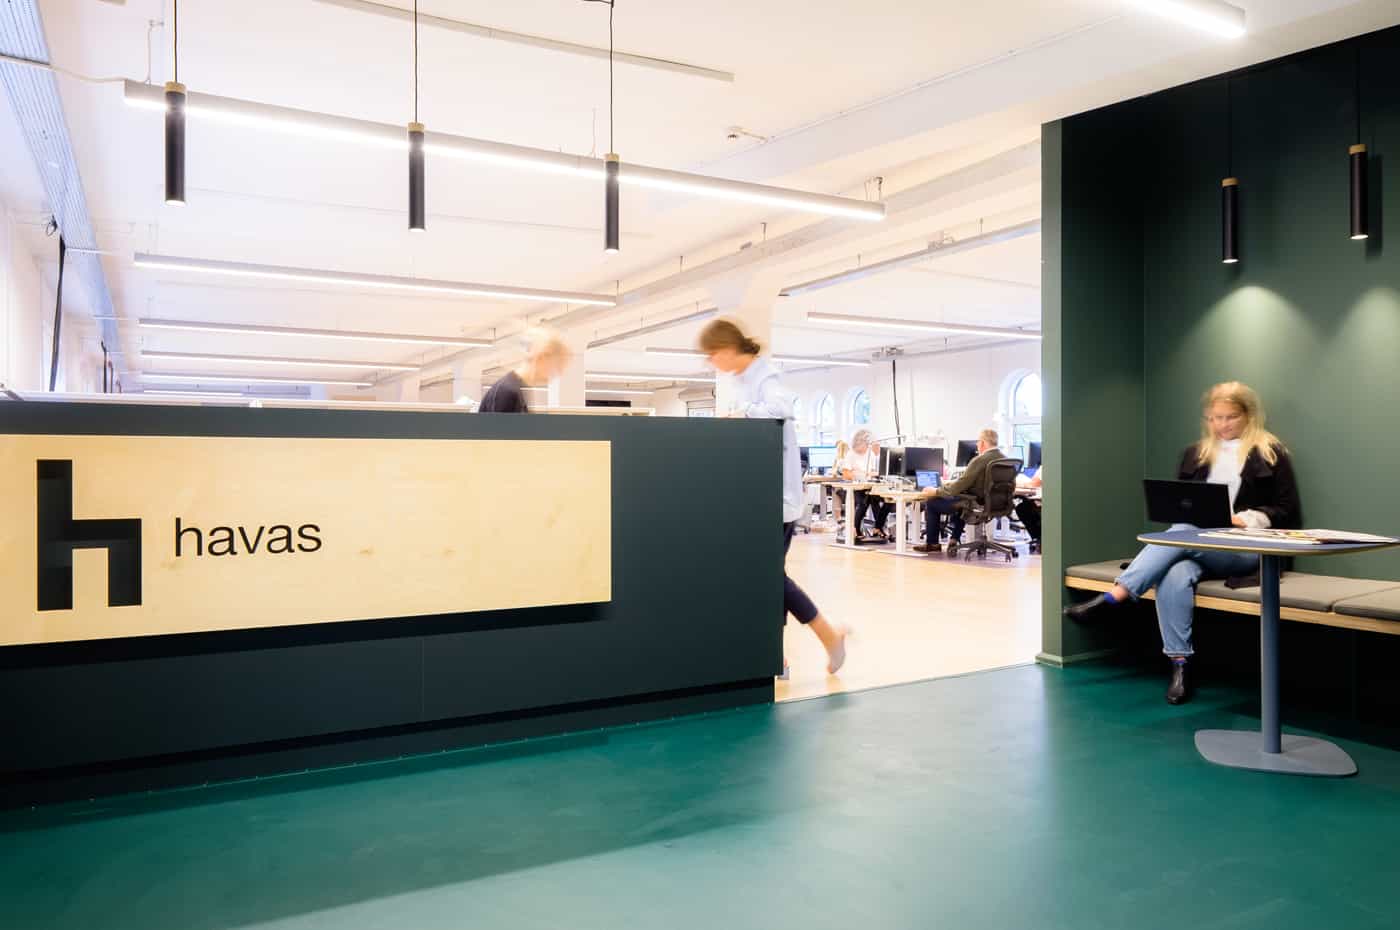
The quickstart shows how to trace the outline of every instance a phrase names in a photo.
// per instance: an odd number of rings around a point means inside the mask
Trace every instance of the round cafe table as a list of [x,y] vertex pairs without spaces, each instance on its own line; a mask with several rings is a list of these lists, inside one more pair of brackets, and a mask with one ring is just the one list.
[[1352,554],[1400,546],[1400,539],[1361,543],[1292,544],[1242,537],[1236,540],[1218,536],[1219,530],[1186,529],[1144,534],[1137,539],[1144,544],[1199,550],[1214,550],[1256,554],[1260,556],[1260,611],[1261,726],[1259,731],[1221,730],[1198,730],[1195,735],[1196,748],[1205,759],[1219,765],[1277,773],[1335,777],[1356,774],[1355,762],[1343,749],[1331,742],[1317,738],[1281,733],[1278,684],[1281,562],[1283,558]]

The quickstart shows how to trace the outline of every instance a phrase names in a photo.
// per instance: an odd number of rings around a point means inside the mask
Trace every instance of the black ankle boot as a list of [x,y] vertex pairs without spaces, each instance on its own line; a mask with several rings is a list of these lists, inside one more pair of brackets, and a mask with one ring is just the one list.
[[1110,602],[1104,595],[1100,594],[1084,602],[1066,607],[1063,611],[1064,616],[1076,621],[1083,622],[1092,619],[1094,614],[1101,609],[1117,602]]
[[1169,704],[1178,705],[1188,701],[1190,695],[1186,670],[1187,662],[1174,662],[1171,679],[1166,694],[1166,699]]

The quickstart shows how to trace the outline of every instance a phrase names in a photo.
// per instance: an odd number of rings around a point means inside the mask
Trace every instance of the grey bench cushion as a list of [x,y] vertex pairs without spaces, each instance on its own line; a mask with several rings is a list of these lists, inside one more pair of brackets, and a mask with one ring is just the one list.
[[1400,585],[1390,589],[1349,598],[1338,602],[1334,608],[1337,613],[1351,616],[1400,621]]
[[[1343,611],[1337,606],[1338,613],[1348,612],[1354,615],[1400,620],[1400,582],[1345,578],[1286,571],[1281,578],[1280,599],[1281,606],[1328,613],[1343,601],[1357,605],[1353,611]],[[1200,582],[1197,589],[1197,595],[1258,604],[1261,599],[1258,586],[1230,589],[1222,579]],[[1122,570],[1123,559],[1069,567],[1066,571],[1067,576],[1107,582],[1114,582]],[[1386,613],[1361,613],[1362,610],[1390,612]]]
[[1066,576],[1110,583],[1115,582],[1118,576],[1122,571],[1122,567],[1129,559],[1116,560],[1071,566],[1065,570]]

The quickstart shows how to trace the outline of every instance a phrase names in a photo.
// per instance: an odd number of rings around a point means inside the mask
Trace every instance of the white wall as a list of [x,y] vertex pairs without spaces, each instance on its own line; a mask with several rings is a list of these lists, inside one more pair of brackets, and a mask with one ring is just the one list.
[[[919,444],[920,439],[942,433],[950,450],[961,439],[975,439],[982,428],[993,427],[1003,432],[1003,445],[1009,445],[1009,424],[999,419],[1003,388],[1013,375],[1026,371],[1041,372],[1040,343],[1027,341],[1023,344],[897,360],[899,418],[906,445]],[[846,367],[786,375],[785,386],[799,394],[802,441],[807,442],[814,416],[814,404],[822,392],[831,392],[837,404],[838,436],[848,439],[855,428],[851,421],[850,401],[859,387],[870,392],[871,402],[871,428],[878,438],[896,434],[894,392],[890,363],[886,360],[863,369]]]
[[23,244],[10,214],[0,204],[0,382],[17,391],[39,391],[45,387],[42,365],[45,354],[42,343],[42,293],[40,274],[34,259]]

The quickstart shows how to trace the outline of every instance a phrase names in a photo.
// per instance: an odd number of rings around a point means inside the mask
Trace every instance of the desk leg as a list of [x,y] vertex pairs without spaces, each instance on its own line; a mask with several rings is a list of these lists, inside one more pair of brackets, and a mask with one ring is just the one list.
[[904,499],[901,497],[896,500],[896,553],[900,555],[907,554],[906,504]]
[[1279,684],[1278,680],[1280,607],[1280,556],[1262,555],[1260,560],[1261,602],[1260,637],[1261,684],[1261,731],[1207,730],[1196,731],[1195,741],[1198,752],[1209,761],[1225,766],[1286,774],[1337,777],[1356,774],[1356,764],[1346,752],[1331,742],[1319,739],[1282,733],[1279,711]]
[[853,505],[854,493],[852,489],[843,487],[838,490],[845,495],[845,504],[843,517],[844,533],[844,542],[831,543],[832,547],[861,551],[861,547],[856,544],[854,536],[853,517],[854,506]]

